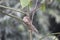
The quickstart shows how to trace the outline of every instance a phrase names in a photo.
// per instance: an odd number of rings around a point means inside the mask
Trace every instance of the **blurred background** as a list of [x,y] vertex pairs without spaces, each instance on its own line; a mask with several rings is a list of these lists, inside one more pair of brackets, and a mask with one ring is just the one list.
[[[60,34],[54,34],[54,33],[59,33],[60,32],[60,0],[51,0],[51,1],[50,0],[45,5],[43,4],[41,5],[40,9],[35,13],[35,15],[33,16],[33,25],[36,26],[37,29],[37,28],[40,34],[40,36],[38,36],[39,34],[36,34],[36,36],[33,34],[33,40],[40,40],[39,38],[37,38],[37,35],[38,37],[45,37],[42,40],[54,40],[55,39],[55,40],[60,40]],[[29,32],[28,32],[28,29],[27,26],[23,24],[23,22],[22,21],[19,21],[17,19],[13,18],[4,14],[9,14],[9,15],[13,15],[19,18],[23,18],[24,17],[24,14],[20,13],[20,12],[14,11],[9,9],[7,9],[3,7],[0,7],[0,40],[31,40],[29,39]],[[2,5],[7,7],[11,7],[11,8],[18,9],[20,10],[21,9],[20,0],[0,0],[0,6]],[[44,2],[44,0],[40,0],[41,3],[43,3]],[[36,0],[33,0],[33,6],[35,3],[34,3]],[[47,34],[49,33],[50,35],[48,38]],[[33,8],[34,6],[32,7]],[[32,9],[31,9],[32,10]],[[25,11],[25,10],[24,10]]]

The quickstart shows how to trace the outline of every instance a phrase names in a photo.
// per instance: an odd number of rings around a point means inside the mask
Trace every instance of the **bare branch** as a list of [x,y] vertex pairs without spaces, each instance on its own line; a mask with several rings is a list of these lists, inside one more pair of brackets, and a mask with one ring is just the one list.
[[33,11],[32,12],[32,23],[33,21],[33,17],[36,11],[38,4],[38,0],[36,0],[36,3]]
[[23,20],[22,19],[10,14],[2,13],[3,14],[9,16],[18,20],[18,21],[22,21],[23,23]]
[[56,33],[51,33],[55,35],[56,34],[60,34],[60,32]]
[[1,5],[0,6],[1,7],[12,10],[18,12],[25,14],[27,12],[24,12],[19,9],[12,8]]

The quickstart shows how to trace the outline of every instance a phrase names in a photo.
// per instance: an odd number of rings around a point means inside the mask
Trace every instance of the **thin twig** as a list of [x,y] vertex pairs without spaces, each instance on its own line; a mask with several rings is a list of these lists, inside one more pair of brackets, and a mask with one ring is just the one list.
[[27,26],[23,20],[22,19],[10,14],[2,13],[3,14],[11,17],[14,18],[24,25]]
[[36,3],[33,11],[32,12],[32,21],[33,23],[33,18],[36,11],[38,5],[36,4],[38,4],[38,0],[36,0]]
[[56,33],[51,33],[55,35],[57,34],[60,34],[60,32]]
[[24,12],[19,9],[12,8],[1,5],[0,6],[1,7],[8,9],[19,12],[25,14],[27,13],[25,12]]
[[22,19],[10,14],[5,13],[1,13],[3,14],[11,17],[23,22],[23,20]]
[[32,35],[32,30],[29,30],[29,36],[30,40],[33,40]]

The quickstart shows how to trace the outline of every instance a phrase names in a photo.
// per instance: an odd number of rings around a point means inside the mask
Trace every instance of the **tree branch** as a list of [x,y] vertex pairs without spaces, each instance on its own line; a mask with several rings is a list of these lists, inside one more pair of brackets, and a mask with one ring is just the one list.
[[18,12],[25,14],[27,13],[25,12],[24,12],[19,9],[12,8],[1,5],[0,6],[1,7],[12,10]]
[[[3,14],[9,16],[18,20],[18,21],[22,21],[23,23],[23,20],[22,19],[10,14],[2,13]],[[0,12],[0,14],[1,14],[1,13]]]

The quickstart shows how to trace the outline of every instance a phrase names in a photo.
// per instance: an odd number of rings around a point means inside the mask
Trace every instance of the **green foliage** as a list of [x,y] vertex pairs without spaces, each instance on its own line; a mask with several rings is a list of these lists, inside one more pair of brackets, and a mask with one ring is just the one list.
[[29,4],[29,8],[31,8],[33,4],[32,0]]
[[23,25],[21,23],[18,27],[19,32],[20,31],[24,31],[25,30]]
[[22,8],[26,7],[26,5],[27,7],[30,2],[30,0],[20,0],[20,1]]
[[44,12],[46,9],[45,3],[44,5],[43,3],[40,7],[40,11],[41,10]]
[[59,2],[60,2],[60,0],[56,0]]

